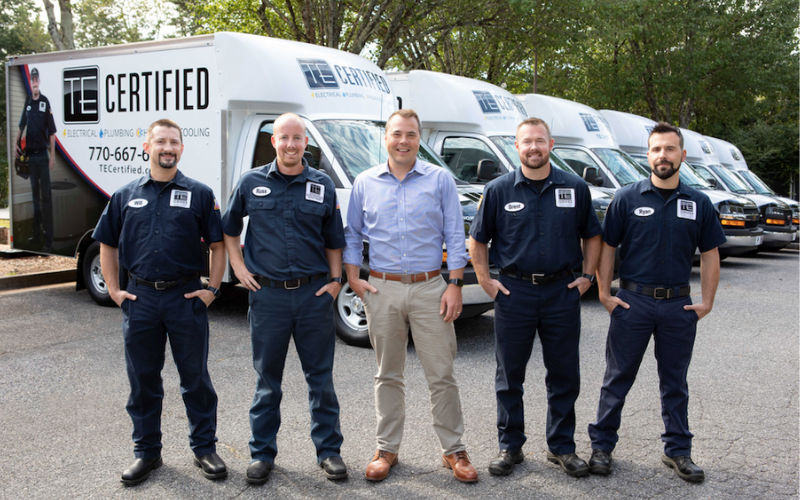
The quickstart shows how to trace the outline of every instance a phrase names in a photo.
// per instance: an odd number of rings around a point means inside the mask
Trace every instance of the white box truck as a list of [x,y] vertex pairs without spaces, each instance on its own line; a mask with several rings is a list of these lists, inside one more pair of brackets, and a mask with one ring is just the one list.
[[[748,199],[732,193],[716,190],[696,173],[688,163],[683,162],[679,171],[681,183],[702,191],[709,197],[720,219],[727,241],[718,249],[722,257],[747,254],[757,250],[763,239],[763,231],[759,226],[759,213],[757,205]],[[609,110],[600,111],[614,131],[622,149],[649,171],[650,167],[647,160],[648,138],[656,122],[650,119],[633,114]]]
[[[244,34],[220,33],[189,38],[15,57],[6,62],[9,159],[13,166],[14,137],[30,92],[30,72],[35,68],[39,76],[41,93],[50,100],[57,130],[57,156],[51,184],[54,227],[54,253],[78,258],[78,289],[85,287],[98,303],[110,303],[99,265],[98,245],[90,235],[110,195],[121,186],[148,173],[149,159],[142,149],[147,125],[160,118],[170,118],[182,126],[185,148],[180,168],[188,175],[212,187],[223,211],[230,192],[244,172],[272,161],[276,155],[270,141],[273,121],[284,112],[295,112],[304,119],[309,139],[306,155],[310,165],[327,173],[334,180],[343,215],[355,175],[387,159],[383,139],[383,123],[395,109],[395,101],[383,71],[365,58],[337,50],[302,43]],[[14,248],[37,252],[43,249],[28,243],[33,227],[33,199],[30,181],[11,173],[11,231]],[[350,344],[369,345],[363,306],[349,287],[345,285],[335,304],[337,330],[341,338]],[[493,306],[475,281],[464,292],[464,315],[479,314]],[[460,190],[466,225],[472,220],[479,197],[468,185]],[[420,157],[446,168],[436,156],[423,147]],[[236,279],[228,269],[224,281]]]
[[743,154],[736,146],[724,140],[706,136],[706,138],[711,144],[717,154],[722,166],[734,171],[739,177],[742,180],[758,194],[774,197],[787,204],[792,209],[792,224],[796,229],[800,224],[800,204],[795,200],[780,196],[765,183],[759,176],[749,169]]
[[687,129],[681,128],[684,139],[684,147],[687,152],[686,160],[695,170],[698,174],[711,183],[719,190],[735,193],[751,200],[759,207],[759,225],[764,231],[762,242],[758,249],[778,250],[787,246],[796,239],[797,229],[792,226],[792,212],[790,206],[776,198],[758,194],[741,180],[730,170],[722,166],[720,161],[713,147],[706,137],[696,132]]

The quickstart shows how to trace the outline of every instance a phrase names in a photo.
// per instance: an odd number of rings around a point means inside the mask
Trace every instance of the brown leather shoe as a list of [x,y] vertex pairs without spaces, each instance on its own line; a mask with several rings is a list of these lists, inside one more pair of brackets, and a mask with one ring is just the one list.
[[378,449],[373,459],[367,466],[365,476],[368,481],[383,481],[388,475],[390,468],[398,463],[398,456],[399,455]]
[[478,475],[476,470],[470,461],[466,451],[459,451],[452,454],[443,456],[443,466],[452,470],[455,478],[462,482],[474,482],[478,481]]

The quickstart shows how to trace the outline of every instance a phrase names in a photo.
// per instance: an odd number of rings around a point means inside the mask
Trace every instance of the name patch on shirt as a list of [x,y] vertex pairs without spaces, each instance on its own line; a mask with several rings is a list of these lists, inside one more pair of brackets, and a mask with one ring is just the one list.
[[566,208],[575,208],[575,190],[572,188],[555,188],[556,205],[557,207]]
[[148,203],[149,202],[145,199],[134,199],[134,200],[129,201],[128,206],[134,208],[141,208],[147,205]]
[[696,202],[689,200],[678,199],[677,210],[677,214],[678,218],[692,220],[696,220]]
[[175,190],[171,190],[170,207],[190,208],[191,204],[191,199],[192,193],[189,191]]
[[504,208],[507,212],[516,212],[520,211],[524,208],[524,204],[520,202],[512,202],[507,204],[506,204]]
[[635,209],[634,213],[636,216],[643,217],[647,217],[653,214],[655,211],[653,208],[649,207],[640,207]]
[[319,203],[323,203],[324,199],[325,190],[325,186],[321,184],[310,182],[306,182],[306,190],[305,199],[311,201]]
[[257,187],[255,187],[252,191],[253,195],[260,197],[266,196],[270,194],[271,193],[271,189],[267,187],[261,186]]
[[41,112],[45,112],[46,110],[46,102],[42,101],[40,102],[39,103],[39,111]]

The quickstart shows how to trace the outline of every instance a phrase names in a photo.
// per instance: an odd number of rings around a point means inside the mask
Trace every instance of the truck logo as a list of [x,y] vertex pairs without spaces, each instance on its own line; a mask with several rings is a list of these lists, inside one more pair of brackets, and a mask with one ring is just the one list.
[[584,123],[585,127],[588,132],[599,132],[600,128],[596,121],[594,116],[590,114],[582,113],[580,115]]
[[64,123],[99,123],[98,91],[99,73],[98,67],[92,67],[71,68],[63,70],[63,117]]
[[143,199],[139,198],[141,199],[137,199],[131,200],[128,204],[128,206],[134,208],[141,208],[147,205],[148,203],[147,199]]
[[319,59],[297,59],[297,60],[306,79],[307,84],[310,89],[327,88],[332,88],[339,89],[338,83],[331,68],[326,61]]
[[271,193],[271,189],[267,187],[261,186],[257,187],[255,187],[252,191],[253,195],[260,197],[266,196],[270,194]]
[[521,211],[525,206],[523,203],[519,202],[513,202],[506,204],[504,208],[507,212],[511,212],[512,213]]
[[648,207],[640,207],[636,209],[635,208],[634,214],[640,217],[646,217],[651,215],[656,211],[652,208]]
[[497,102],[490,92],[484,91],[477,91],[473,90],[473,94],[474,94],[480,106],[483,113],[500,113],[501,111],[499,106]]

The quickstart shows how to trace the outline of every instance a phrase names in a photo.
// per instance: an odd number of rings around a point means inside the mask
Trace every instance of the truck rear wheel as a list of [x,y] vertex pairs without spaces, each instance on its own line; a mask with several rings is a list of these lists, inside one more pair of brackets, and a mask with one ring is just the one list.
[[363,303],[348,283],[344,283],[341,290],[336,299],[334,306],[334,316],[337,334],[343,341],[349,345],[360,347],[371,347],[368,332],[367,322]]
[[116,306],[116,304],[110,296],[102,272],[100,261],[100,242],[93,242],[87,249],[83,261],[83,267],[82,271],[86,288],[91,298],[99,305],[110,307]]

